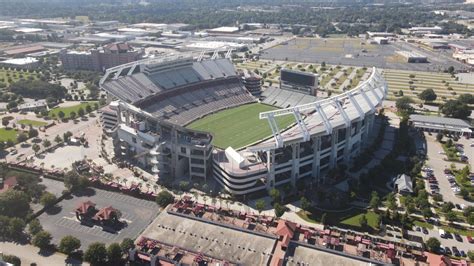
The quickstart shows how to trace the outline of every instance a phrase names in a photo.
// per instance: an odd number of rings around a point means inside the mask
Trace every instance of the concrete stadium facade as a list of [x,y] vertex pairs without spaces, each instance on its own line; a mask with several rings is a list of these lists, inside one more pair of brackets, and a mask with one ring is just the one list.
[[[159,178],[166,177],[213,178],[229,193],[240,196],[269,189],[288,183],[295,185],[297,181],[304,178],[315,184],[325,183],[325,173],[339,164],[348,164],[370,143],[369,134],[373,127],[376,111],[387,94],[387,86],[380,72],[374,67],[369,78],[354,89],[330,98],[302,105],[261,113],[259,119],[266,119],[273,133],[271,137],[237,151],[231,147],[224,150],[212,146],[212,134],[185,128],[185,125],[208,114],[243,104],[258,101],[245,89],[229,59],[206,60],[202,61],[189,58],[167,58],[163,60],[144,60],[108,70],[101,82],[101,87],[114,99],[117,112],[117,122],[115,126],[108,125],[107,132],[113,136],[116,147],[116,156],[135,161],[140,166],[150,171]],[[275,116],[293,115],[295,120],[293,125],[283,130],[278,129]],[[195,116],[189,116],[189,112],[196,112]],[[171,107],[166,101],[171,101]]]

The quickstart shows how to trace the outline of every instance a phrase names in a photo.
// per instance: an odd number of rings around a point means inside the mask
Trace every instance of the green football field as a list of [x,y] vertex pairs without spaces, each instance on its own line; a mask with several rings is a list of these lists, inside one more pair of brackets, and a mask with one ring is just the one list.
[[[230,146],[236,149],[240,148],[270,136],[272,132],[266,119],[260,120],[258,113],[279,109],[275,107],[258,103],[253,103],[221,111],[207,116],[188,125],[187,128],[209,132],[214,135],[213,145],[224,149]],[[280,130],[284,129],[295,122],[294,116],[290,115],[276,117],[277,122]]]

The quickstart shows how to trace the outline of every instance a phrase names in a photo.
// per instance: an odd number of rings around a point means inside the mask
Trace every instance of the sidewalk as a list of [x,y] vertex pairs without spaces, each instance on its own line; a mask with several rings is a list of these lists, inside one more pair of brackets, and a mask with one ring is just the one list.
[[22,265],[30,265],[31,263],[35,263],[39,266],[59,266],[68,264],[69,265],[90,265],[87,263],[80,263],[74,260],[67,261],[67,256],[61,253],[57,253],[41,255],[39,253],[39,248],[35,247],[31,245],[25,245],[8,242],[0,242],[0,253],[7,255],[14,255],[20,258]]

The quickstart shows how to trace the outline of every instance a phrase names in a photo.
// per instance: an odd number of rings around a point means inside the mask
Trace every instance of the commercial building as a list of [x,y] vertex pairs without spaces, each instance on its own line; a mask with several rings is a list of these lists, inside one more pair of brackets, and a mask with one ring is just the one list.
[[36,45],[27,45],[10,47],[5,49],[3,49],[3,54],[10,57],[22,57],[27,55],[27,54],[44,51],[47,50],[42,45],[38,45],[34,44]]
[[239,32],[239,27],[227,27],[223,26],[225,27],[220,27],[207,30],[208,33],[213,34],[234,34]]
[[419,115],[413,114],[415,115],[411,115],[409,120],[412,126],[419,129],[423,131],[434,132],[447,132],[451,134],[464,135],[470,136],[472,134],[471,125],[467,122],[461,119],[452,118],[444,117],[440,117],[423,115]]
[[385,32],[372,32],[368,31],[367,34],[369,38],[373,38],[380,37],[385,38],[393,37],[397,36],[393,33]]
[[[373,68],[369,79],[351,90],[327,99],[303,103],[301,95],[306,99],[315,99],[314,96],[290,90],[281,90],[297,96],[297,106],[261,113],[259,118],[268,120],[272,134],[258,142],[240,150],[229,147],[222,149],[212,146],[213,137],[211,133],[189,129],[185,126],[198,119],[221,110],[257,102],[256,98],[249,93],[229,59],[196,60],[190,57],[170,56],[139,61],[109,69],[101,81],[101,88],[107,92],[110,99],[118,99],[117,110],[118,124],[111,134],[114,140],[116,157],[133,162],[154,174],[157,179],[183,177],[206,179],[211,176],[231,194],[240,195],[263,191],[289,183],[293,185],[303,178],[315,184],[325,183],[328,171],[340,164],[350,165],[352,159],[371,143],[370,137],[377,107],[381,104],[387,93],[387,87],[380,72]],[[295,118],[294,123],[282,132],[278,127],[275,117],[288,115]],[[315,76],[305,76],[303,81],[312,80]],[[293,72],[289,72],[289,79],[283,79],[291,81]]]
[[434,34],[438,33],[442,31],[442,28],[438,26],[433,26],[435,27],[412,27],[408,29],[407,30],[409,34],[418,36],[422,36],[426,34]]
[[375,37],[373,38],[376,43],[381,45],[386,44],[390,43],[389,42],[388,38],[384,37]]
[[402,56],[406,59],[408,63],[428,63],[428,58],[425,56],[419,53],[410,51],[397,51],[398,54]]
[[64,69],[69,70],[80,70],[101,71],[119,65],[139,60],[143,55],[143,50],[134,50],[132,47],[125,43],[114,43],[105,46],[101,49],[93,49],[86,52],[68,51],[64,49],[60,51],[60,59]]
[[14,68],[25,69],[29,70],[31,69],[35,69],[39,66],[39,62],[36,58],[30,57],[26,57],[24,58],[18,58],[10,59],[3,61],[0,62],[0,66]]

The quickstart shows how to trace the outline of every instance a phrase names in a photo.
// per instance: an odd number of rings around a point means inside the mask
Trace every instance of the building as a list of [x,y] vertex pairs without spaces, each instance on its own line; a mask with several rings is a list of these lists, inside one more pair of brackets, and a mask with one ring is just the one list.
[[262,77],[259,75],[251,71],[247,71],[246,69],[242,71],[241,75],[242,79],[242,83],[243,83],[245,87],[253,96],[258,97],[261,95]]
[[60,59],[64,69],[69,70],[78,70],[101,71],[119,65],[139,60],[143,55],[143,50],[134,50],[132,47],[125,43],[113,43],[105,46],[101,49],[93,49],[87,52],[70,51],[63,49],[60,53]]
[[442,28],[438,26],[433,26],[435,27],[412,27],[408,29],[407,30],[409,34],[418,36],[422,36],[426,34],[436,34],[441,32],[442,30]]
[[368,37],[371,38],[381,37],[384,38],[396,37],[396,34],[387,32],[372,32],[368,31],[367,34]]
[[105,132],[109,132],[113,130],[118,124],[119,120],[117,114],[119,102],[111,102],[110,104],[104,107],[99,110],[100,116],[100,123]]
[[402,56],[406,59],[408,63],[428,63],[428,58],[425,56],[419,53],[411,51],[397,51],[398,54]]
[[0,62],[0,66],[13,68],[30,70],[35,69],[39,66],[39,62],[36,58],[30,57],[26,57],[24,58],[18,58],[10,59],[3,61]]
[[318,75],[312,73],[306,72],[287,69],[282,69],[280,73],[280,89],[291,90],[303,93],[314,96],[316,96],[318,84]]
[[8,190],[13,188],[18,184],[16,176],[12,176],[5,179],[3,178],[5,177],[0,177],[0,194]]
[[389,42],[388,38],[384,37],[375,37],[373,38],[376,43],[381,45],[386,44],[390,43]]
[[18,111],[33,111],[47,109],[48,107],[46,100],[37,100],[37,101],[25,103],[18,105],[17,108]]
[[9,57],[15,57],[13,58],[23,57],[30,53],[41,52],[47,50],[41,45],[26,45],[22,46],[19,46],[11,47],[4,49],[3,50],[3,54]]
[[402,194],[403,195],[408,195],[413,193],[413,183],[411,177],[407,175],[403,174],[400,174],[396,179],[394,183],[394,187],[398,193]]
[[225,27],[220,27],[207,30],[208,33],[213,34],[235,34],[239,32],[239,27],[229,27],[223,26]]
[[[118,125],[112,134],[118,159],[128,160],[153,173],[157,179],[183,177],[206,179],[212,177],[231,194],[243,196],[250,193],[263,191],[289,183],[293,185],[303,179],[316,185],[328,182],[327,172],[340,164],[347,164],[372,142],[370,137],[377,107],[381,105],[387,93],[387,86],[380,72],[374,68],[368,80],[353,89],[330,98],[281,109],[260,113],[259,118],[268,120],[272,134],[263,140],[238,150],[231,147],[220,149],[212,145],[213,135],[207,132],[192,130],[184,126],[204,116],[229,108],[257,102],[256,98],[248,92],[230,60],[221,58],[200,61],[186,56],[168,56],[168,57],[148,59],[123,65],[107,70],[101,81],[101,88],[107,92],[108,99],[118,99]],[[296,120],[291,126],[283,131],[279,129],[275,120],[275,116],[291,116]],[[314,76],[297,76],[295,81],[313,81]],[[310,98],[315,97],[300,93]]]
[[442,117],[431,116],[423,115],[418,115],[414,114],[410,116],[409,121],[412,126],[423,131],[432,132],[446,132],[450,134],[465,135],[470,136],[472,133],[471,127],[469,123],[461,119]]

